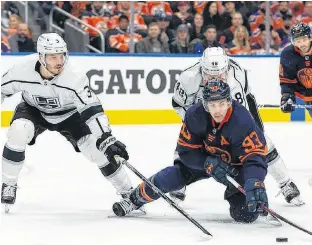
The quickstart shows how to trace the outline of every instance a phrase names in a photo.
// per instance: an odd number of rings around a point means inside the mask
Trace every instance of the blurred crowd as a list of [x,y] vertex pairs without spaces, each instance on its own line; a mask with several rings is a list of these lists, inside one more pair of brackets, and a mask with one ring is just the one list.
[[[290,43],[289,35],[290,27],[299,20],[312,27],[312,1],[274,1],[269,3],[264,1],[177,1],[136,1],[134,5],[134,32],[133,39],[136,53],[201,53],[207,46],[220,46],[225,48],[228,54],[266,54],[266,47],[267,35],[270,35],[270,54],[277,54]],[[61,8],[86,23],[96,28],[105,35],[105,52],[116,53],[129,53],[131,3],[123,1],[39,1],[38,5],[42,14],[48,15],[54,6]],[[1,52],[35,52],[35,41],[32,37],[30,28],[21,20],[19,10],[14,6],[14,2],[2,1],[1,38]],[[90,45],[100,50],[100,41],[99,34],[82,24],[74,23],[90,34]],[[52,19],[59,27],[64,28],[64,24],[67,19],[64,15],[55,12]],[[270,21],[270,31],[266,33],[265,24]],[[266,18],[266,10],[268,6],[270,10],[270,19]]]

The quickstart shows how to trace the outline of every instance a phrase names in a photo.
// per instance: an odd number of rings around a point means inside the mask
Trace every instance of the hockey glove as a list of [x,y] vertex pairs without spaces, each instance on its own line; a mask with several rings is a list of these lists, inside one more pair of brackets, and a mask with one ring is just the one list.
[[109,162],[111,162],[115,160],[115,158],[114,160],[115,155],[120,156],[120,157],[126,159],[124,160],[128,160],[129,158],[128,152],[126,150],[126,146],[115,138],[116,137],[112,136],[110,132],[105,132],[107,133],[102,134],[101,138],[98,139],[96,143],[96,147],[105,154]]
[[287,93],[286,93],[282,95],[281,102],[281,108],[282,112],[287,113],[289,113],[295,110],[295,96],[291,94]]
[[264,183],[255,178],[251,178],[246,181],[246,182],[244,186],[244,189],[246,193],[246,203],[249,212],[258,212],[264,214],[262,215],[267,215],[268,213],[263,209],[263,205],[267,207],[268,207],[268,199],[265,188]]
[[228,186],[229,182],[226,177],[226,175],[228,175],[233,176],[233,177],[238,175],[238,172],[234,167],[223,161],[218,157],[214,157],[208,156],[205,162],[205,165],[206,173],[212,176],[216,181],[225,185]]

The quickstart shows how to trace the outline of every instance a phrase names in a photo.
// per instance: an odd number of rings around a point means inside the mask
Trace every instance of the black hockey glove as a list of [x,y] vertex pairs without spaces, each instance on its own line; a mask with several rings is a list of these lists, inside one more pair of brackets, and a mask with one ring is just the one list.
[[281,102],[281,108],[282,112],[287,113],[289,113],[295,110],[295,96],[291,94],[287,93],[286,93],[282,95]]
[[102,134],[101,138],[98,139],[96,143],[96,147],[105,154],[109,162],[111,162],[115,160],[114,157],[115,155],[120,156],[120,157],[126,159],[124,160],[128,160],[129,158],[128,152],[126,150],[126,146],[115,138],[110,132],[105,132],[107,133]]
[[206,173],[212,176],[216,181],[225,185],[228,186],[229,182],[226,177],[226,175],[229,175],[234,177],[238,175],[238,172],[234,167],[223,161],[218,157],[214,157],[208,156],[210,157],[207,157],[205,164]]

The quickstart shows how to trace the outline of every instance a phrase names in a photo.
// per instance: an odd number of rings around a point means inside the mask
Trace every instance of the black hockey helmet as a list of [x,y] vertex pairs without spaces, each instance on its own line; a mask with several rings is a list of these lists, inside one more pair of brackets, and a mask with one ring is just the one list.
[[204,107],[208,112],[207,104],[208,102],[220,100],[225,99],[230,103],[232,102],[231,93],[229,85],[218,78],[213,78],[209,80],[204,87],[203,92],[203,103]]
[[306,24],[301,22],[299,22],[297,23],[291,27],[290,34],[291,43],[294,44],[294,40],[299,37],[308,36],[306,37],[311,37],[311,31],[310,27]]

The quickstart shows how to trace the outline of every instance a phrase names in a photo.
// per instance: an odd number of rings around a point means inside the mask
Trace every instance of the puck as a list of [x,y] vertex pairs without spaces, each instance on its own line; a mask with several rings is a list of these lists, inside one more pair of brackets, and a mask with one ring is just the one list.
[[276,242],[288,242],[288,238],[276,238]]

